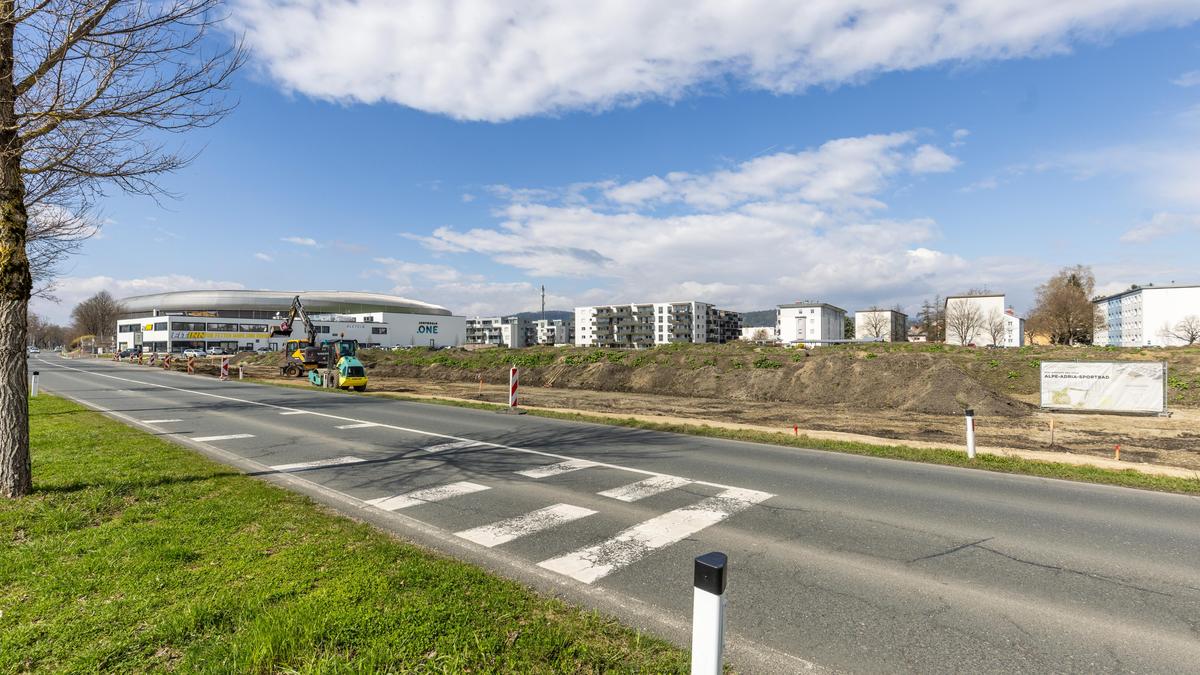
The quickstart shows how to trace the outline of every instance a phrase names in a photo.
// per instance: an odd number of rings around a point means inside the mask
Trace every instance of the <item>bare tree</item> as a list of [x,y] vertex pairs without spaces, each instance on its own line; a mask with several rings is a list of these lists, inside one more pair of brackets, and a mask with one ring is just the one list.
[[945,340],[945,321],[944,304],[940,296],[935,296],[934,300],[924,300],[919,316],[919,323],[928,341],[933,342]]
[[889,312],[874,306],[870,309],[862,312],[863,317],[860,325],[856,320],[856,333],[859,325],[863,328],[858,338],[891,339],[891,316]]
[[42,285],[61,259],[95,229],[89,219],[92,207],[108,188],[159,198],[167,195],[156,180],[186,164],[193,157],[163,144],[159,132],[181,132],[214,124],[232,109],[222,96],[232,75],[245,59],[240,44],[214,48],[213,29],[224,17],[221,0],[0,0],[0,495],[14,497],[29,493],[32,483],[29,460],[25,349],[27,334],[27,308],[37,276]]
[[754,331],[752,335],[752,339],[757,342],[765,342],[771,340],[771,333],[770,329],[763,327],[765,328],[759,328]]
[[945,323],[946,339],[954,341],[962,345],[971,344],[976,334],[984,325],[984,317],[978,304],[965,298],[954,298],[947,300],[945,310]]
[[1006,328],[1007,328],[1005,314],[994,309],[986,318],[984,322],[984,327],[991,340],[991,344],[999,346],[1005,344]]
[[65,327],[48,322],[35,314],[30,313],[28,321],[28,344],[42,348],[66,345],[70,331]]
[[116,300],[106,291],[101,291],[73,307],[71,315],[77,334],[89,334],[95,336],[97,345],[108,345],[115,336],[115,325],[118,317],[122,310],[120,303]]
[[1061,269],[1054,277],[1038,287],[1036,305],[1029,318],[1030,332],[1047,335],[1053,344],[1092,343],[1095,327],[1095,309],[1090,299],[1093,293],[1095,282],[1090,266],[1078,265]]
[[1200,340],[1200,316],[1196,315],[1189,315],[1177,323],[1170,331],[1170,336],[1182,341],[1187,345],[1192,345]]

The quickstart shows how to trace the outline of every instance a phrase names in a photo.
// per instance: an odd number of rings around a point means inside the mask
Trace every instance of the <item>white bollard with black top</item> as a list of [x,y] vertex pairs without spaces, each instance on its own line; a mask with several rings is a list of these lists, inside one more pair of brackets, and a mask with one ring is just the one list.
[[39,390],[39,378],[40,372],[35,370],[36,371],[32,371],[30,385],[30,397],[37,397]]
[[976,455],[974,414],[973,409],[965,409],[966,427],[967,457],[970,459],[975,459]]
[[725,594],[728,565],[727,555],[720,552],[711,552],[694,558],[694,591],[691,675],[718,675],[722,670],[726,599]]

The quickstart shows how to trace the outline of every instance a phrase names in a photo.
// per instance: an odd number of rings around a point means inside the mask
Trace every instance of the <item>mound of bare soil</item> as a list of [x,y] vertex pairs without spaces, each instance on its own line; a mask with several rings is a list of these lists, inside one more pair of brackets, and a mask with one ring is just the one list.
[[[712,365],[692,367],[680,362],[652,363],[638,366],[608,361],[577,365],[561,363],[521,370],[521,382],[530,386],[755,401],[781,401],[814,406],[836,406],[869,410],[889,409],[941,415],[961,414],[964,408],[973,408],[982,416],[1023,416],[1031,413],[1031,407],[994,391],[947,360],[928,354],[884,354],[869,359],[848,352],[831,357],[807,358],[769,364],[735,363],[722,368]],[[495,384],[507,382],[507,369],[472,370],[443,365],[381,364],[371,372],[379,376],[456,382],[482,380]]]

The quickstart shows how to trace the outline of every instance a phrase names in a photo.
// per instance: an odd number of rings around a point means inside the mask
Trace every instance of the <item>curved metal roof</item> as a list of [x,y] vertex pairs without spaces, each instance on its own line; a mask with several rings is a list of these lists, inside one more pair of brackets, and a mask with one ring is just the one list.
[[252,310],[285,312],[290,308],[293,298],[299,295],[306,311],[313,313],[338,313],[345,314],[375,312],[404,313],[450,316],[451,311],[443,307],[406,298],[386,294],[350,291],[313,291],[299,292],[256,290],[196,290],[159,293],[129,297],[121,300],[124,314],[147,313],[154,311],[237,310]]

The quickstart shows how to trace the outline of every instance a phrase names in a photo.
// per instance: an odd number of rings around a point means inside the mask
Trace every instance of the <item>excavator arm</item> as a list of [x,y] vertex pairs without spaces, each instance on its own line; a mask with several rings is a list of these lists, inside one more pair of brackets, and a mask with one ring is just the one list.
[[281,324],[272,331],[271,337],[291,337],[295,321],[298,317],[304,324],[310,343],[316,344],[316,331],[314,326],[304,309],[299,296],[295,296],[292,303],[288,316]]

